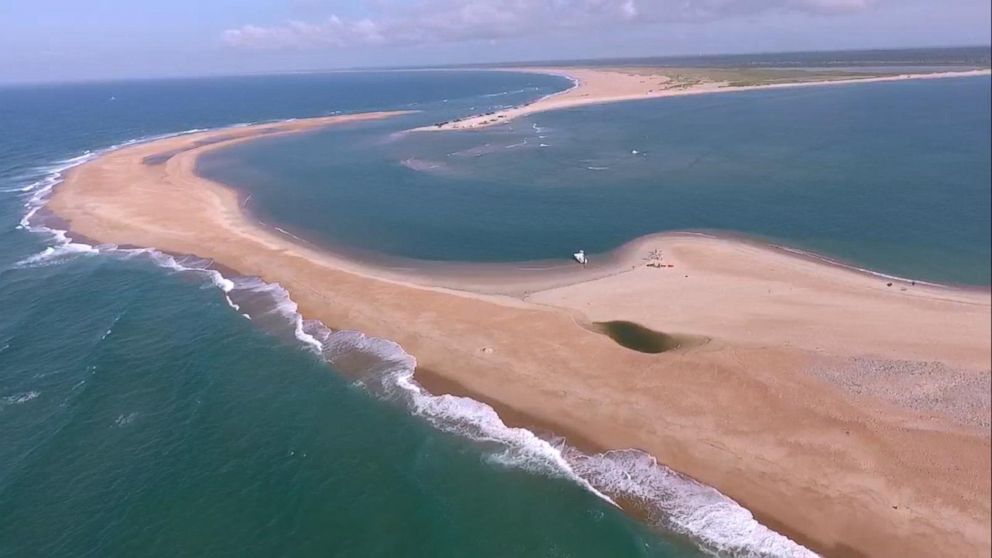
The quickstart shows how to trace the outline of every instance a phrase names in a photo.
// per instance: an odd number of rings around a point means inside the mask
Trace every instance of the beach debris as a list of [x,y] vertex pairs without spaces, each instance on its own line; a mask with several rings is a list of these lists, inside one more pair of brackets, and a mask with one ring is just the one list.
[[631,152],[632,155],[638,155],[639,153],[639,151],[635,149],[634,148]]
[[643,258],[648,262],[645,267],[659,268],[674,267],[673,265],[663,263],[663,252],[659,249],[653,249],[648,253],[647,257]]
[[885,285],[888,287],[892,287],[893,285],[893,283],[891,282],[889,282]]
[[490,347],[486,346],[488,347],[483,347],[481,350],[482,353],[487,354],[492,354],[494,351],[494,349]]

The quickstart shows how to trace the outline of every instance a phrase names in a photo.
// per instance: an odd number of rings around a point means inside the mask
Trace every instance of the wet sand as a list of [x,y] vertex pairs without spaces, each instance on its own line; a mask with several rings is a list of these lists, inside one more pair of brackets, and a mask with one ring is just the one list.
[[588,105],[667,97],[753,90],[893,81],[912,79],[933,79],[989,75],[989,69],[874,76],[843,76],[811,75],[807,80],[797,77],[792,81],[754,85],[737,85],[725,80],[703,78],[684,81],[673,79],[670,74],[676,74],[680,69],[636,68],[583,68],[557,67],[541,68],[526,67],[497,70],[550,74],[570,78],[575,85],[564,91],[547,96],[532,103],[414,129],[418,131],[466,130],[504,124],[522,116],[547,111],[571,108]]
[[[990,451],[987,400],[967,399],[989,379],[992,302],[988,292],[898,282],[751,243],[694,234],[656,235],[637,240],[586,268],[573,264],[480,266],[432,276],[428,267],[414,269],[358,262],[280,234],[244,212],[237,191],[195,175],[197,158],[203,153],[263,135],[301,132],[337,123],[389,116],[379,113],[296,121],[191,134],[122,148],[71,170],[47,205],[77,233],[104,243],[145,246],[212,259],[225,267],[286,286],[306,318],[396,341],[429,373],[418,378],[428,389],[468,395],[494,405],[511,425],[549,429],[588,449],[638,448],[740,502],[770,527],[826,555],[918,556],[951,555],[988,556],[990,545]],[[666,334],[706,341],[656,353],[626,349],[592,324],[623,320]],[[928,405],[893,396],[874,375],[880,369],[891,379],[907,369]]]

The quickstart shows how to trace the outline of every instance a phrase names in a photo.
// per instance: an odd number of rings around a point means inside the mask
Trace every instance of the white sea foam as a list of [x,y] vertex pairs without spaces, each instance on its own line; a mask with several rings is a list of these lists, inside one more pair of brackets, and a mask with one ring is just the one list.
[[100,253],[100,248],[84,243],[72,240],[66,231],[35,222],[35,217],[46,201],[55,186],[63,180],[65,172],[102,154],[135,144],[176,136],[205,131],[205,129],[193,129],[174,133],[156,135],[138,139],[133,139],[96,151],[87,150],[77,156],[58,161],[48,166],[39,168],[37,174],[42,177],[17,190],[32,193],[24,203],[25,213],[16,227],[47,236],[50,244],[40,252],[22,259],[15,264],[16,267],[35,267],[60,263],[79,255],[90,255]]
[[393,384],[404,392],[414,412],[426,419],[439,429],[467,437],[476,441],[495,445],[497,449],[490,456],[491,461],[508,466],[519,467],[541,473],[567,477],[612,504],[616,505],[610,497],[598,490],[585,479],[574,472],[558,448],[526,429],[507,427],[492,407],[471,398],[448,395],[433,395],[422,388],[413,378],[413,369],[395,372],[386,378],[385,382]]
[[320,337],[320,341],[328,355],[329,359],[334,360],[339,355],[346,352],[359,352],[363,354],[373,356],[384,364],[383,371],[412,370],[416,367],[416,359],[395,342],[370,336],[358,331],[350,330],[342,330],[334,331],[325,327],[319,321],[310,321],[308,327],[313,328]]
[[297,303],[290,298],[288,291],[277,283],[267,283],[258,278],[252,277],[238,277],[235,281],[230,281],[231,291],[241,291],[253,293],[262,293],[271,298],[272,304],[267,313],[279,316],[292,325],[294,336],[307,348],[319,354],[323,352],[323,345],[316,337],[306,330],[303,318],[299,312]]
[[102,154],[131,145],[175,136],[184,135],[205,131],[204,129],[190,129],[182,132],[152,136],[145,138],[128,140],[96,152],[86,151],[81,155],[60,161],[48,167],[38,170],[45,175],[40,179],[26,186],[21,190],[33,193],[25,203],[25,214],[20,221],[18,227],[49,236],[49,245],[38,253],[24,258],[16,263],[16,267],[35,267],[57,264],[80,255],[92,255],[104,253],[127,258],[143,255],[148,256],[161,266],[180,271],[195,271],[204,274],[219,288],[225,293],[225,300],[235,310],[239,309],[227,294],[234,287],[233,283],[216,270],[208,269],[206,265],[192,266],[180,264],[175,258],[157,251],[148,249],[121,249],[115,246],[96,246],[72,240],[67,231],[34,222],[34,217],[43,206],[55,186],[61,182],[66,171],[84,163]]
[[31,190],[35,187],[35,184],[31,184],[21,187],[12,188],[6,189],[0,189],[0,193],[12,193],[27,192]]
[[525,88],[495,93],[480,95],[485,98],[490,98],[503,96],[515,94],[524,93],[530,91],[534,91],[539,88],[533,87],[528,87],[530,88]]
[[102,341],[104,340],[112,334],[114,328],[126,311],[122,311],[115,315],[107,329],[100,339]]
[[722,555],[739,556],[814,557],[815,553],[760,524],[749,511],[711,487],[701,484],[658,463],[653,456],[637,450],[623,450],[588,456],[571,448],[565,454],[575,471],[597,488],[620,499],[634,501],[645,508],[659,526],[701,540],[707,548]]
[[[59,161],[52,165],[38,170],[44,176],[21,189],[25,192],[31,192],[32,194],[25,203],[26,212],[20,221],[17,228],[25,229],[29,228],[31,220],[41,207],[54,186],[62,180],[64,171],[81,164],[95,157],[96,153],[86,150],[83,154],[66,160]],[[60,240],[64,240],[64,236]]]
[[[53,166],[47,177],[24,191],[32,191],[22,227],[50,236],[53,246],[22,261],[29,265],[79,253],[101,253],[125,259],[144,258],[170,271],[199,274],[221,291],[234,310],[240,309],[231,297],[265,295],[272,302],[257,318],[274,316],[286,323],[302,346],[322,356],[334,367],[357,357],[365,366],[366,375],[358,382],[377,395],[400,403],[441,430],[476,440],[487,450],[491,463],[567,478],[612,504],[613,498],[638,500],[654,513],[657,524],[700,540],[707,550],[739,556],[814,556],[812,552],[759,524],[748,511],[714,489],[701,485],[657,463],[651,456],[632,450],[589,456],[563,444],[556,445],[525,429],[507,427],[492,407],[470,398],[430,394],[413,379],[417,361],[396,343],[352,331],[333,331],[317,321],[305,321],[284,287],[252,277],[229,278],[209,267],[212,262],[191,258],[178,258],[152,249],[124,249],[114,246],[93,246],[73,241],[65,231],[31,223],[32,219],[65,170],[89,160],[100,153],[87,153]],[[39,396],[33,391],[0,399],[4,405],[24,403]],[[126,426],[137,416],[136,412],[118,416],[114,426]],[[131,140],[107,150],[143,141]],[[240,314],[251,320],[249,313]]]
[[47,247],[38,253],[18,261],[15,265],[18,267],[36,267],[60,262],[65,259],[81,254],[95,254],[99,251],[94,247],[90,245],[81,243],[69,242],[68,243],[54,246]]
[[342,364],[358,355],[365,366],[370,361],[376,362],[371,371],[366,369],[357,383],[375,394],[405,405],[415,414],[422,417],[440,430],[459,435],[490,446],[489,460],[494,463],[568,478],[613,504],[611,499],[574,472],[564,458],[560,449],[526,429],[507,427],[492,407],[471,398],[448,395],[434,395],[423,389],[414,378],[416,359],[395,342],[369,336],[357,331],[333,331],[318,322],[309,322],[307,326],[319,339],[325,358],[333,365]]
[[132,423],[138,415],[137,411],[126,414],[121,414],[115,419],[114,424],[117,427],[124,427]]
[[40,394],[40,392],[32,390],[25,392],[16,394],[0,398],[0,409],[7,406],[22,404],[36,399]]

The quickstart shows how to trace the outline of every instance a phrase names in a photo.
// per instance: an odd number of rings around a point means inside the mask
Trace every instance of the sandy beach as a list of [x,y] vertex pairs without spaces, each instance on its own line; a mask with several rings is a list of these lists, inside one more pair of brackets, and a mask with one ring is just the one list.
[[[575,85],[567,90],[547,96],[532,103],[419,128],[416,131],[466,130],[503,124],[523,116],[536,113],[582,106],[644,99],[762,89],[788,88],[906,80],[911,79],[934,79],[990,75],[989,69],[873,76],[859,76],[822,74],[805,77],[791,75],[778,82],[766,76],[761,76],[769,82],[756,85],[739,85],[723,76],[719,70],[704,71],[696,70],[644,68],[572,68],[560,67],[540,68],[527,67],[496,70],[541,73],[561,76],[572,80]],[[747,73],[730,79],[747,78]]]
[[[71,170],[46,206],[73,231],[97,242],[150,247],[212,259],[225,267],[286,286],[306,318],[396,341],[417,358],[420,382],[433,391],[469,395],[493,405],[510,424],[555,432],[587,450],[638,448],[743,504],[763,523],[818,552],[830,556],[989,556],[990,494],[989,377],[992,328],[990,292],[911,283],[864,273],[751,242],[693,234],[667,234],[641,238],[584,268],[568,262],[542,269],[508,265],[445,273],[359,263],[281,235],[244,212],[237,191],[196,175],[196,163],[201,154],[264,135],[296,133],[334,124],[388,117],[390,112],[301,120],[196,133],[121,148]],[[681,339],[678,349],[653,354],[625,348],[593,324],[622,319]],[[580,87],[507,116],[642,95],[632,90],[607,99]],[[578,76],[590,88],[597,72]]]

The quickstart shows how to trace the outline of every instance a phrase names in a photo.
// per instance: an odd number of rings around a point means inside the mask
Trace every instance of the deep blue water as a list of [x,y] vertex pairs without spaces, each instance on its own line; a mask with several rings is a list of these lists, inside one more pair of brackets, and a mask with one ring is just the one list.
[[423,114],[302,136],[267,139],[212,153],[201,162],[201,173],[252,192],[251,206],[265,220],[317,241],[376,252],[432,260],[509,261],[567,257],[578,248],[601,253],[648,232],[702,229],[745,234],[820,253],[867,268],[914,279],[980,285],[990,283],[990,79],[981,77],[860,84],[693,96],[596,106],[534,115],[501,127],[468,132],[390,135],[424,121]]

